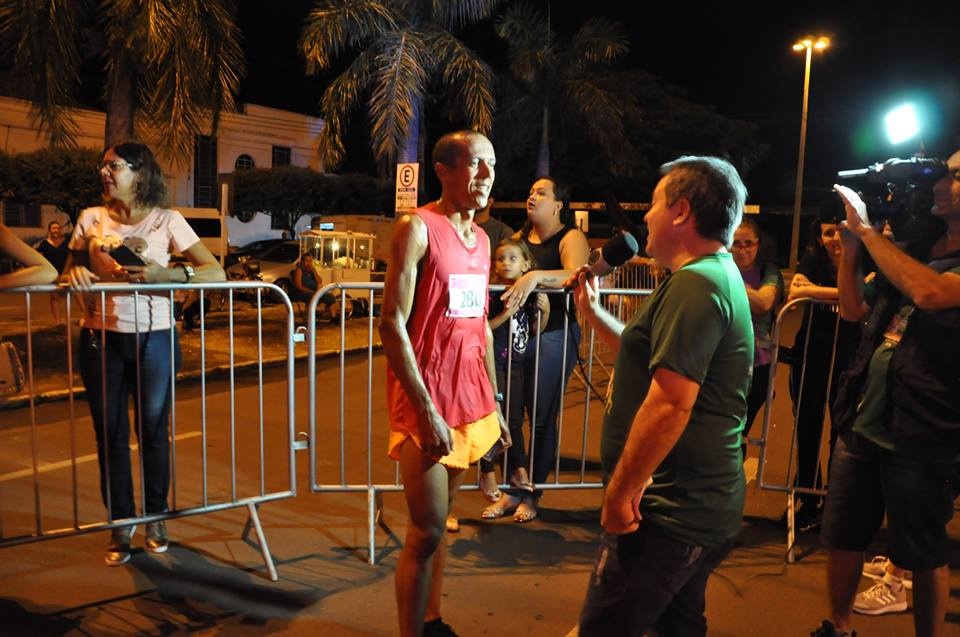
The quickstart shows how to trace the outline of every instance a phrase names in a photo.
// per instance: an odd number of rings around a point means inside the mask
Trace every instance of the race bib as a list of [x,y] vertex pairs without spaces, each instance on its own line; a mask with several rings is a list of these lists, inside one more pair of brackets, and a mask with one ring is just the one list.
[[480,274],[451,274],[448,281],[449,297],[448,316],[456,318],[469,318],[483,316],[487,290],[487,278]]

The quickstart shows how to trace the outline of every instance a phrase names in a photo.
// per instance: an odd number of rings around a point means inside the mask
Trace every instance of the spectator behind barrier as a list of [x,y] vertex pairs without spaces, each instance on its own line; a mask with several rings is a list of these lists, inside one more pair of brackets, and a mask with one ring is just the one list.
[[0,220],[0,255],[24,266],[9,273],[0,274],[0,289],[46,284],[54,281],[57,276],[57,271],[54,266],[37,251],[26,244],[4,224]]
[[750,307],[755,340],[754,363],[751,388],[747,400],[747,414],[742,451],[746,458],[746,440],[756,416],[767,398],[771,357],[771,329],[778,304],[783,300],[784,282],[778,266],[772,261],[758,262],[758,255],[761,249],[761,236],[756,221],[745,217],[735,232],[731,251],[744,283]]
[[[806,488],[821,488],[820,450],[825,416],[836,395],[840,373],[848,366],[859,335],[858,326],[841,320],[835,305],[807,304],[792,348],[790,390],[794,405],[797,457],[796,486]],[[839,208],[832,197],[825,202],[819,219],[812,222],[809,233],[810,239],[789,287],[788,300],[807,298],[836,302],[838,297],[836,279],[841,250],[838,220]],[[798,496],[801,504],[795,518],[796,528],[802,531],[812,531],[820,525],[822,500],[816,495],[802,494]],[[831,428],[829,447],[832,451],[836,435],[835,428]],[[828,397],[828,380],[830,380],[830,393]],[[833,362],[831,380],[831,358]]]
[[[569,377],[578,359],[581,334],[574,307],[565,294],[549,294],[550,314],[548,322],[538,339],[533,339],[528,356],[538,364],[529,366],[525,385],[528,396],[527,404],[531,414],[532,442],[528,455],[533,457],[533,483],[543,484],[555,465],[557,454],[557,425],[562,397]],[[519,307],[525,304],[529,295],[539,286],[558,290],[589,258],[589,247],[585,235],[572,224],[572,215],[568,207],[569,191],[553,177],[545,176],[536,180],[531,187],[527,202],[527,221],[519,235],[529,248],[539,268],[525,273],[501,297],[508,306]],[[533,519],[543,491],[537,491],[533,497],[522,504],[516,515]]]
[[[156,514],[168,511],[169,463],[168,415],[171,401],[171,375],[179,367],[179,341],[173,325],[168,292],[109,294],[105,311],[100,292],[90,294],[81,323],[80,368],[93,421],[100,468],[101,492],[110,522],[137,516],[132,480],[129,443],[128,397],[134,393],[135,429],[141,448],[143,487],[146,499],[141,505],[143,515]],[[105,149],[99,171],[105,205],[82,210],[69,244],[70,252],[64,275],[73,290],[88,291],[97,282],[184,284],[225,280],[224,270],[178,211],[164,208],[167,193],[163,173],[148,146],[130,141]],[[105,560],[108,566],[120,566],[129,560],[135,524],[113,529]],[[160,554],[169,548],[165,521],[147,523],[146,550]],[[110,255],[122,246],[134,254],[143,265],[122,265]],[[182,253],[190,262],[170,264],[171,249]]]

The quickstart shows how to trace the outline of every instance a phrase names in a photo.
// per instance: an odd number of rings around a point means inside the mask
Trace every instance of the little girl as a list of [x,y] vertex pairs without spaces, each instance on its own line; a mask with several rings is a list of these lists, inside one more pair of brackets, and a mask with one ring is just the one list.
[[[515,487],[483,510],[482,517],[486,519],[499,518],[516,510],[515,521],[526,522],[533,519],[521,505],[526,497],[532,497],[532,486],[527,473],[528,460],[526,455],[522,428],[524,417],[524,369],[528,342],[547,322],[549,315],[549,303],[545,293],[532,294],[526,303],[521,307],[508,306],[501,300],[502,292],[490,292],[489,311],[489,322],[493,335],[494,359],[498,388],[508,400],[504,410],[513,443],[507,450],[508,469],[513,472],[510,483]],[[510,286],[525,273],[535,267],[534,258],[525,242],[508,237],[497,246],[494,260],[495,282]],[[493,460],[481,459],[481,484],[496,483]]]

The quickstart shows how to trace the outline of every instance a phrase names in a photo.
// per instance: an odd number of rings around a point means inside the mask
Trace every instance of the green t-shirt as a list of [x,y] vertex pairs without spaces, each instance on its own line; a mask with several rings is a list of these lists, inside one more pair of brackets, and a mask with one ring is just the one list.
[[874,351],[870,360],[862,398],[857,406],[857,416],[851,429],[883,449],[934,462],[954,464],[960,462],[960,457],[952,446],[936,446],[903,439],[888,428],[887,419],[889,370],[893,354],[903,335],[911,315],[915,309],[913,305],[903,304],[893,318],[884,333],[884,339]]
[[611,391],[606,404],[601,447],[604,478],[608,480],[620,456],[635,415],[646,396],[654,371],[662,366],[697,382],[701,386],[686,430],[655,472],[641,502],[641,514],[684,542],[704,546],[714,546],[734,536],[740,529],[745,489],[740,446],[746,411],[746,400],[753,367],[754,339],[750,309],[741,276],[729,252],[702,256],[685,265],[662,282],[623,330]]

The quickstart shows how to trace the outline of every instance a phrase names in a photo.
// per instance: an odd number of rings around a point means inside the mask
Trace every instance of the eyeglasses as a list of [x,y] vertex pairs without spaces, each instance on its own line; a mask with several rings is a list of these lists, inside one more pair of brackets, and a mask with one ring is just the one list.
[[759,241],[751,241],[734,241],[732,244],[734,248],[741,249],[751,249],[759,245]]
[[127,161],[119,159],[102,162],[99,167],[99,171],[106,169],[114,173],[119,171],[126,167],[132,169],[132,165]]

